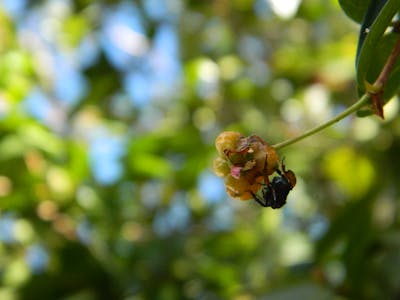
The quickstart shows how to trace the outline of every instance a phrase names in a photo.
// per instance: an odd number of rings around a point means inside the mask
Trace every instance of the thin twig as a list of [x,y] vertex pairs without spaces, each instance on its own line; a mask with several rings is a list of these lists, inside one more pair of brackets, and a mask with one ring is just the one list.
[[386,84],[390,74],[394,66],[396,60],[400,53],[400,38],[399,38],[396,43],[389,56],[381,72],[376,80],[373,85],[377,87],[380,87],[383,91],[383,89]]
[[[395,64],[396,60],[400,53],[400,38],[399,38],[393,48],[383,68],[378,77],[373,84],[368,88],[367,86],[367,91],[371,96],[371,100],[374,112],[377,115],[384,119],[383,108],[383,101],[384,103],[383,95],[385,87],[389,78],[391,72]],[[397,25],[393,30],[397,32]]]
[[334,124],[343,119],[364,106],[370,99],[370,94],[366,93],[355,103],[339,114],[333,118],[322,124],[314,128],[309,130],[302,134],[296,137],[292,138],[280,143],[273,145],[274,149],[279,149],[297,142],[310,136]]

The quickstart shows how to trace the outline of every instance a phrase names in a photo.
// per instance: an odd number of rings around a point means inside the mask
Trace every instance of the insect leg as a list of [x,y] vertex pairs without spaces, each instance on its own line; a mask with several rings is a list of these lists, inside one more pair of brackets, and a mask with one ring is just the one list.
[[261,198],[257,195],[255,193],[251,192],[252,195],[254,200],[260,205],[264,207],[265,207],[269,206],[267,204],[263,202],[263,198]]

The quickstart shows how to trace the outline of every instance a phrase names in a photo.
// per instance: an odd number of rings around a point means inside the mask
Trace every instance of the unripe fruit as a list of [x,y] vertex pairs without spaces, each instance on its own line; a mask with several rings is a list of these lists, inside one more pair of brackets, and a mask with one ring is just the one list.
[[229,131],[223,131],[217,138],[215,142],[215,145],[220,156],[225,156],[224,150],[234,150],[239,140],[243,135],[237,132]]

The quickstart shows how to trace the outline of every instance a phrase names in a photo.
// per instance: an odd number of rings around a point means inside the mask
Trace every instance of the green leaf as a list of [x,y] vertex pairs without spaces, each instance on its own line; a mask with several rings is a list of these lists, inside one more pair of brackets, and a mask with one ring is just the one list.
[[342,9],[346,14],[348,16],[353,20],[356,22],[361,24],[371,1],[372,0],[339,0],[339,3]]
[[[374,58],[374,63],[370,65],[368,72],[366,75],[366,80],[371,83],[374,82],[379,75],[389,56],[395,44],[400,37],[398,33],[389,33],[381,38],[379,43],[376,48]],[[399,88],[400,82],[400,60],[397,59],[392,69],[388,80],[386,85],[384,89],[384,99],[389,100],[396,92]]]
[[358,59],[360,52],[362,46],[371,26],[374,22],[378,16],[385,4],[386,4],[387,0],[372,0],[369,5],[367,10],[364,13],[362,24],[361,29],[360,27],[359,39],[357,48],[356,61],[358,61]]
[[[389,0],[384,6],[370,28],[368,28],[368,33],[359,50],[359,54],[357,58],[357,83],[359,96],[366,92],[365,85],[365,81],[372,83],[374,82],[382,69],[393,46],[394,42],[393,34],[385,34],[385,32],[390,25],[394,16],[398,12],[400,5],[400,0]],[[400,81],[400,77],[395,75],[399,73],[396,68],[391,74],[387,83],[387,91],[384,95],[384,100],[387,101],[393,94]]]

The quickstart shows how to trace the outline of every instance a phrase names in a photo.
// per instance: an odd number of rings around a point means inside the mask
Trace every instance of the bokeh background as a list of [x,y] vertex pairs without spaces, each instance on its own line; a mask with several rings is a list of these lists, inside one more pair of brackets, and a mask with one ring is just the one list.
[[279,210],[265,209],[252,202],[228,199],[222,180],[212,173],[211,166],[215,155],[214,140],[222,130],[236,130],[246,135],[258,134],[271,144],[278,143],[330,118],[356,101],[354,60],[359,27],[342,12],[336,0],[217,0],[213,1],[155,0],[118,1],[62,0],[0,0],[0,299],[51,299],[80,300],[113,299],[228,299],[241,300],[264,299],[398,299],[400,295],[400,217],[398,212],[400,169],[400,125],[397,99],[392,99],[385,107],[386,119],[351,117],[324,131],[279,151],[287,167],[295,171],[299,182],[289,196],[287,205]]

